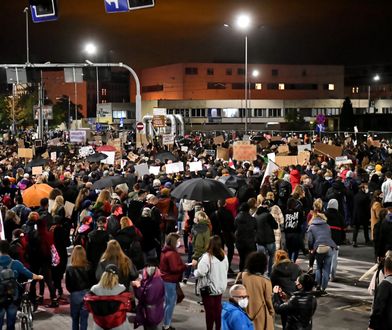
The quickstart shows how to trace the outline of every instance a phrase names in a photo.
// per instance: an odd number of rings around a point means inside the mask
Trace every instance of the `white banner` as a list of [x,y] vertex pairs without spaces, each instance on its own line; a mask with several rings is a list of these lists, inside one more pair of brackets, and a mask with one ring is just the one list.
[[311,148],[311,144],[306,144],[302,145],[299,145],[297,146],[298,150],[298,154],[305,151],[309,151],[313,150]]
[[174,135],[168,134],[163,134],[162,137],[162,144],[165,145],[170,145],[174,144]]
[[101,153],[105,154],[109,157],[105,158],[107,159],[101,160],[101,164],[102,163],[110,165],[114,165],[115,163],[115,152],[113,151],[102,151]]
[[1,240],[5,240],[5,236],[4,227],[3,221],[2,212],[0,212],[0,238]]
[[79,150],[79,156],[82,157],[86,157],[95,153],[95,152],[92,146],[84,146],[86,147],[81,147]]
[[69,138],[71,143],[85,143],[86,141],[86,131],[82,130],[70,130],[69,133]]
[[150,174],[149,170],[148,165],[147,163],[143,163],[141,164],[135,165],[135,173],[139,176],[137,177],[142,177],[147,174],[147,175]]
[[149,169],[149,173],[154,175],[157,176],[159,175],[160,171],[160,166],[150,166]]
[[169,174],[182,172],[184,171],[184,167],[182,162],[178,162],[174,163],[168,164],[165,165],[166,169],[166,173]]
[[202,162],[200,161],[196,162],[189,162],[189,167],[191,172],[195,172],[202,171],[203,167],[202,166]]
[[276,156],[276,154],[274,153],[269,153],[268,155],[267,153],[268,160],[270,160],[274,162],[275,162]]

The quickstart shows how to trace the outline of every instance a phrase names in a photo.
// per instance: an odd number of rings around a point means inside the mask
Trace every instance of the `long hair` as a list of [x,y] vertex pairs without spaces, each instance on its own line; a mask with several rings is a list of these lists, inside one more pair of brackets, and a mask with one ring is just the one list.
[[57,212],[60,207],[64,206],[64,200],[63,196],[59,195],[55,198],[55,200],[51,211],[51,215],[54,216]]
[[372,207],[375,202],[380,202],[381,200],[380,196],[382,193],[382,191],[381,190],[378,190],[374,191],[372,198],[371,205]]
[[290,261],[287,251],[280,249],[275,252],[275,261],[274,265],[277,265],[283,261],[288,260]]
[[119,276],[110,272],[103,272],[99,282],[99,285],[105,289],[112,289],[119,284]]
[[211,255],[214,256],[220,260],[224,258],[225,254],[223,248],[222,250],[222,245],[221,238],[217,235],[215,235],[210,238],[209,243],[207,248],[207,252]]
[[310,223],[316,218],[320,218],[325,221],[327,220],[327,219],[323,212],[323,201],[319,198],[314,201],[313,206],[312,217]]
[[121,229],[125,229],[124,228],[133,226],[133,224],[132,220],[128,217],[125,216],[120,219],[120,223]]
[[52,200],[55,200],[57,196],[62,196],[62,191],[60,189],[56,188],[54,188],[49,194],[48,198]]
[[118,241],[112,239],[107,243],[107,247],[100,260],[102,262],[108,262],[113,263],[117,265],[121,273],[122,274],[126,277],[128,276],[130,272],[130,268],[132,267],[132,262],[128,256],[126,256],[121,247]]
[[79,192],[75,202],[75,209],[79,210],[81,206],[81,205],[85,198],[89,196],[90,192],[91,191],[87,188],[82,188]]
[[95,205],[99,204],[97,203],[102,203],[102,204],[106,201],[110,202],[111,195],[109,190],[102,190],[98,196]]
[[71,256],[71,260],[70,262],[72,267],[82,268],[86,268],[89,264],[88,259],[87,261],[86,253],[84,249],[81,245],[76,245],[73,250]]

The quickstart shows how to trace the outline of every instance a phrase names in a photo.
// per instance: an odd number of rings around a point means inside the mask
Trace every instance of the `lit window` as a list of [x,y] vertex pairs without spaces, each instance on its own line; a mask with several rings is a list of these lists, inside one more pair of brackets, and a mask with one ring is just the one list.
[[354,95],[355,91],[355,87],[352,87],[352,92]]
[[107,89],[106,88],[102,88],[101,90],[101,94],[102,96],[106,96],[107,94]]
[[285,84],[283,83],[279,83],[278,88],[280,90],[284,90],[285,88]]
[[359,87],[356,87],[356,93],[359,93]]
[[262,90],[263,86],[262,87],[262,83],[255,83],[255,89],[258,90]]
[[333,84],[328,84],[328,90],[335,90],[335,85]]

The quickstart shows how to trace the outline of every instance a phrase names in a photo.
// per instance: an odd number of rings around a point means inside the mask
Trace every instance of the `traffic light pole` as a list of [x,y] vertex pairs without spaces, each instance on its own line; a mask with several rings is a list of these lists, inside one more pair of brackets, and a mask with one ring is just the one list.
[[[121,62],[119,63],[94,63],[91,62],[87,63],[37,63],[15,64],[0,64],[0,68],[25,68],[35,68],[39,69],[46,68],[78,68],[97,67],[95,68],[104,67],[116,67],[123,68],[129,71],[133,77],[135,81],[136,87],[135,104],[136,116],[136,122],[140,122],[142,118],[141,113],[141,94],[140,81],[135,71],[129,66]],[[38,132],[43,131],[43,118],[42,103],[39,109],[39,118],[38,122],[39,124],[39,128]],[[75,104],[76,109],[78,104]]]

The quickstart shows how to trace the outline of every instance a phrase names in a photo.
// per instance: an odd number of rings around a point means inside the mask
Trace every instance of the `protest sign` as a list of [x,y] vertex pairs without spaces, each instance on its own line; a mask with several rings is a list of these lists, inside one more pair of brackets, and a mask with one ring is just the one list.
[[25,148],[24,140],[22,139],[17,139],[18,148]]
[[71,219],[75,204],[72,203],[68,201],[66,201],[64,206],[65,214],[65,218]]
[[310,155],[311,155],[309,151],[303,151],[298,153],[298,158],[297,156],[298,164],[301,165],[306,165],[310,160]]
[[188,152],[188,146],[181,146],[181,151],[184,152]]
[[235,143],[233,146],[233,159],[240,161],[252,161],[257,159],[257,150],[256,145],[246,144],[241,144]]
[[311,144],[305,144],[303,145],[299,145],[297,146],[298,150],[298,155],[301,152],[303,152],[307,150],[307,151],[311,151]]
[[282,137],[280,136],[271,136],[270,141],[273,142],[281,141],[282,139]]
[[342,148],[334,145],[332,145],[321,143],[316,143],[314,147],[314,151],[317,153],[322,154],[326,156],[334,159],[342,154]]
[[278,148],[278,153],[289,153],[289,146],[287,145],[280,145]]
[[33,149],[29,148],[18,148],[18,157],[21,158],[27,158],[32,159],[33,157]]
[[41,175],[43,171],[43,170],[42,166],[35,166],[37,167],[32,167],[32,175]]
[[162,144],[165,145],[173,145],[174,143],[174,135],[170,134],[163,134],[162,137]]
[[220,159],[225,160],[229,160],[229,149],[227,148],[218,147],[217,150],[217,158]]
[[200,161],[196,162],[189,162],[189,167],[191,172],[195,172],[202,171],[203,167],[202,169],[202,162]]
[[85,143],[86,141],[86,131],[84,130],[70,130],[69,133],[70,142],[73,143]]
[[157,176],[159,175],[160,171],[160,166],[150,166],[149,169],[149,173],[154,175]]
[[205,152],[206,155],[211,155],[209,156],[215,157],[215,150],[210,149],[206,149]]
[[142,177],[147,174],[147,175],[150,174],[149,168],[147,163],[143,163],[141,164],[135,165],[135,173],[139,176],[137,177]]
[[220,145],[224,143],[224,137],[222,135],[218,135],[220,136],[216,136],[213,140],[213,143],[216,145]]
[[268,161],[269,160],[273,161],[271,162],[275,162],[276,155],[275,154],[275,153],[271,153],[267,154]]
[[129,152],[127,157],[130,161],[134,162],[140,157],[132,152]]
[[82,157],[86,157],[95,153],[95,152],[92,146],[84,146],[86,147],[81,147],[79,150],[79,156]]
[[102,163],[110,165],[114,165],[115,163],[115,152],[113,151],[102,151],[101,153],[105,154],[109,157],[105,158],[107,159],[101,160],[101,164]]
[[50,155],[51,161],[56,162],[57,160],[57,154],[55,151],[53,153],[52,151]]
[[294,165],[297,165],[298,163],[298,161],[297,156],[281,156],[277,155],[275,159],[275,162],[278,166],[283,167]]
[[48,151],[46,151],[40,156],[44,159],[48,159],[49,158],[49,154]]
[[184,167],[182,162],[175,162],[177,163],[173,163],[167,164],[165,166],[167,175],[168,174],[183,172],[184,171]]
[[116,148],[116,152],[122,153],[120,152],[122,152],[122,148],[121,139],[119,138],[115,139],[111,139],[107,141],[107,145],[110,145]]

